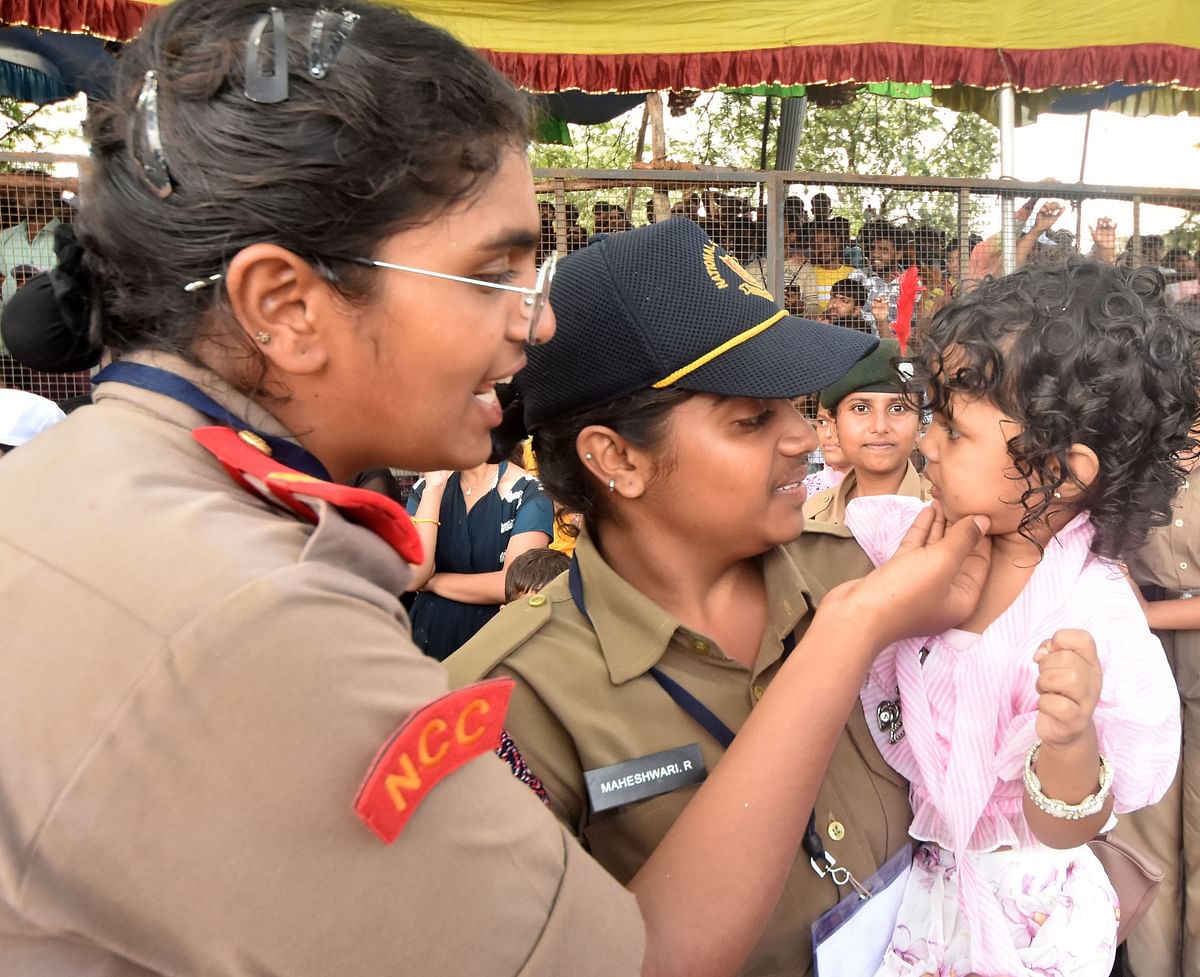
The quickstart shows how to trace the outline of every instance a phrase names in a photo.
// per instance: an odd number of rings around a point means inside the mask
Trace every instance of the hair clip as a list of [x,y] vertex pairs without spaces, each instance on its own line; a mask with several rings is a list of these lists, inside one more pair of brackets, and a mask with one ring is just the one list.
[[308,69],[310,76],[315,79],[323,79],[337,59],[343,45],[355,27],[360,18],[360,14],[342,9],[334,12],[322,7],[313,16],[310,33]]
[[206,277],[186,283],[183,287],[184,292],[192,293],[203,290],[210,287],[221,280],[223,276],[220,272]]
[[[244,95],[251,101],[267,104],[279,103],[288,99],[288,65],[286,24],[283,11],[276,7],[271,7],[268,11],[260,15],[251,27],[246,43],[245,84]],[[263,36],[269,24],[272,32],[272,43],[269,73],[264,73],[260,60],[263,49]]]
[[135,110],[130,122],[129,142],[131,155],[137,166],[137,171],[149,189],[162,200],[173,194],[173,186],[162,142],[159,116],[157,71],[151,69],[145,73],[143,85],[136,101]]

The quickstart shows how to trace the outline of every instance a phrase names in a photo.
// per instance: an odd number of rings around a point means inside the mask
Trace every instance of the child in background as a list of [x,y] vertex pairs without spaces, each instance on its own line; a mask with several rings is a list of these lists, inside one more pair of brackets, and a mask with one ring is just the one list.
[[[935,318],[916,362],[914,382],[924,387],[934,419],[921,444],[933,490],[947,520],[974,513],[990,519],[991,561],[978,609],[958,630],[895,644],[876,659],[860,698],[883,757],[911,781],[912,836],[920,842],[893,937],[878,974],[1107,975],[1112,964],[1119,908],[1107,876],[1086,842],[1111,825],[1111,814],[1154,804],[1173,780],[1179,749],[1179,701],[1164,653],[1116,562],[1140,547],[1152,526],[1164,525],[1183,475],[1179,459],[1196,450],[1190,432],[1200,412],[1200,333],[1166,307],[1162,276],[1077,260],[1062,267],[1025,268],[956,300]],[[902,498],[858,499],[847,508],[847,524],[875,563],[893,553],[922,503]]]
[[835,418],[829,409],[822,404],[818,408],[814,425],[819,441],[819,448],[823,461],[823,467],[804,478],[805,495],[810,498],[823,491],[836,487],[841,483],[851,466],[840,446]]
[[910,460],[916,450],[920,428],[919,413],[906,401],[903,391],[906,377],[899,371],[902,363],[898,342],[891,339],[881,341],[877,348],[861,360],[836,383],[821,392],[820,402],[836,421],[837,438],[849,471],[836,487],[824,490],[807,499],[803,508],[806,518],[829,524],[844,524],[847,503],[856,497],[876,495],[903,495],[927,501],[929,488]]
[[551,581],[567,570],[571,560],[563,553],[549,549],[538,548],[527,551],[515,558],[507,568],[505,576],[505,604],[510,603],[521,598],[538,592]]

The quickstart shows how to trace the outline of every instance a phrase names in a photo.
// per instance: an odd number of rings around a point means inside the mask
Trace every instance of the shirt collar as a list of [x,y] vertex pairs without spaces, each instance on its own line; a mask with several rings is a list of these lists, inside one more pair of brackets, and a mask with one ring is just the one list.
[[[121,356],[123,361],[139,363],[165,370],[191,382],[228,411],[251,427],[268,435],[296,440],[277,419],[247,394],[236,391],[229,383],[212,371],[174,354],[152,350],[141,350]],[[114,399],[130,402],[189,429],[216,423],[195,409],[168,396],[115,381],[105,381],[96,386],[92,400]]]
[[[837,488],[826,510],[817,516],[820,520],[844,525],[849,492],[857,483],[856,473],[852,468]],[[928,485],[910,461],[907,465],[904,476],[896,493],[898,496],[922,499],[928,499]]]
[[[583,585],[587,613],[613,683],[621,684],[645,673],[660,662],[678,631],[693,634],[676,619],[626,581],[608,565],[583,526],[574,551]],[[814,607],[813,590],[791,554],[782,547],[772,547],[761,558],[768,599],[768,623],[755,673],[776,659],[783,641]]]

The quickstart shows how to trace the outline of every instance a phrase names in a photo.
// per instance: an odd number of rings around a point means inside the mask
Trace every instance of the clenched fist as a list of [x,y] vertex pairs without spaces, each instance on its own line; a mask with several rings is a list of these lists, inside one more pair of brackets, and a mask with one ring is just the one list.
[[1036,728],[1039,739],[1047,746],[1068,747],[1075,745],[1092,727],[1092,718],[1102,688],[1102,674],[1094,640],[1088,632],[1076,629],[1062,629],[1039,646],[1033,658],[1039,669],[1036,687],[1039,694]]

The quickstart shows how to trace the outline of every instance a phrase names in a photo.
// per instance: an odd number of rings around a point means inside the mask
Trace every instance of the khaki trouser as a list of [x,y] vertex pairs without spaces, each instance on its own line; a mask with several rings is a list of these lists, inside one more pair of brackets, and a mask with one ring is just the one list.
[[1129,938],[1126,947],[1128,970],[1136,977],[1200,977],[1200,631],[1159,632],[1176,676],[1181,698],[1183,739],[1179,774],[1163,799],[1152,807],[1122,817],[1116,831],[1153,856],[1165,869],[1165,877],[1153,906]]

